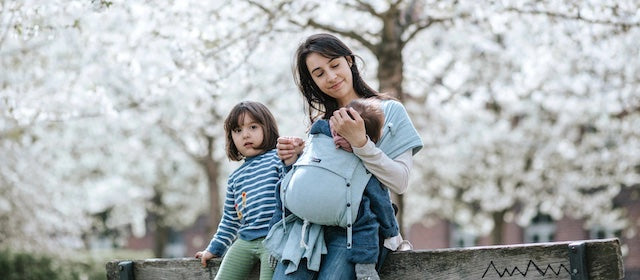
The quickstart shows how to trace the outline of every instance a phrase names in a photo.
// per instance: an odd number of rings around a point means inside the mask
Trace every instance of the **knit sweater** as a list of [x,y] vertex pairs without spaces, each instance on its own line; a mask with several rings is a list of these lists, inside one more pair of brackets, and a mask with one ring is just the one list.
[[280,177],[283,167],[275,149],[253,157],[246,158],[244,163],[229,175],[223,211],[223,216],[213,237],[207,249],[211,253],[218,256],[222,256],[237,237],[248,242],[266,236],[269,228],[269,223],[274,213],[276,205],[275,198],[275,187]]

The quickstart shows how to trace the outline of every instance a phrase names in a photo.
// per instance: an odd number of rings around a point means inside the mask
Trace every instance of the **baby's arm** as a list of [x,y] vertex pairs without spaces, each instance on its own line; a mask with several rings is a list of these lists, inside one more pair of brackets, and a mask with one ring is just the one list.
[[412,150],[409,149],[394,159],[389,158],[382,150],[375,146],[373,142],[369,140],[363,147],[353,147],[353,151],[363,162],[366,168],[385,186],[397,194],[402,194],[408,189],[409,173],[413,164]]

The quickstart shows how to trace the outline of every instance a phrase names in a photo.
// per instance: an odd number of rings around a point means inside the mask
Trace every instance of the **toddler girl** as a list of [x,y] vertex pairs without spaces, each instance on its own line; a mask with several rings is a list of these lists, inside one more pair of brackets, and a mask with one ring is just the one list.
[[257,102],[245,101],[238,104],[231,110],[224,123],[227,155],[230,160],[238,161],[244,160],[243,164],[230,174],[228,180],[222,218],[215,234],[206,249],[195,254],[195,258],[200,258],[203,266],[206,266],[206,261],[213,258],[224,256],[215,279],[245,279],[256,262],[260,261],[260,279],[272,279],[273,271],[269,264],[269,255],[262,245],[262,241],[268,232],[269,222],[273,215],[275,208],[275,187],[280,178],[282,163],[277,154],[275,148],[278,136],[278,130],[274,117],[264,105]]

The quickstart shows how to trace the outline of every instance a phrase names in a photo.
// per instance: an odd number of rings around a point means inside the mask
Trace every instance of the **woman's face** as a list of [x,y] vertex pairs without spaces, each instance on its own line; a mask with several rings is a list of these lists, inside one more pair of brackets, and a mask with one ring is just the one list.
[[353,87],[353,77],[350,68],[351,61],[347,61],[346,57],[341,57],[332,59],[323,56],[317,53],[310,53],[306,59],[306,64],[312,78],[318,87],[327,95],[336,99],[340,107],[344,106],[354,99],[358,98]]

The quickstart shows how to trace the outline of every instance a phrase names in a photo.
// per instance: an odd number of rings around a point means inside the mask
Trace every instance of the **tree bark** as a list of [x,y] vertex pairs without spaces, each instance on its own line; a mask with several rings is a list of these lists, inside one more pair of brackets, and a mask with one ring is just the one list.
[[209,204],[210,206],[208,224],[209,232],[213,233],[217,230],[217,226],[221,218],[221,211],[219,189],[218,179],[219,175],[219,168],[220,164],[210,156],[208,156],[200,161],[207,175],[208,180]]
[[494,226],[491,233],[491,244],[494,245],[498,245],[503,243],[504,241],[503,230],[505,225],[504,216],[506,212],[506,211],[502,210],[504,211],[494,212],[492,215],[494,223]]
[[152,225],[154,229],[153,237],[153,253],[154,257],[159,258],[164,257],[164,253],[167,243],[168,245],[169,230],[164,221],[162,210],[159,209],[164,209],[162,198],[162,192],[158,191],[157,188],[154,188],[155,193],[151,201],[153,206],[152,213]]
[[154,241],[153,251],[154,257],[159,258],[165,257],[164,254],[165,248],[169,241],[169,228],[166,226],[161,222],[157,223],[156,222],[155,228],[156,228],[154,236],[155,236]]
[[380,84],[379,88],[380,92],[387,93],[397,98],[402,102],[404,98],[402,83],[403,81],[403,57],[402,52],[403,46],[401,36],[403,31],[401,26],[398,24],[400,13],[396,9],[384,15],[383,24],[383,28],[381,34],[381,40],[374,52],[378,60],[377,78]]
[[[396,98],[403,103],[404,95],[402,87],[403,77],[403,57],[402,52],[403,46],[401,37],[403,30],[399,24],[400,11],[393,9],[383,15],[383,27],[381,33],[381,39],[373,51],[378,60],[377,74],[377,78],[379,82],[379,92],[386,93]],[[392,194],[392,200],[396,203],[398,210],[397,216],[400,233],[404,236],[404,220],[403,215],[405,206],[403,195],[396,194]]]

